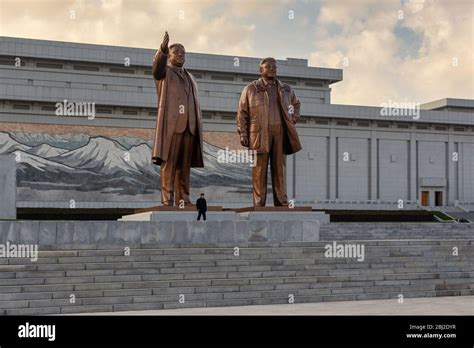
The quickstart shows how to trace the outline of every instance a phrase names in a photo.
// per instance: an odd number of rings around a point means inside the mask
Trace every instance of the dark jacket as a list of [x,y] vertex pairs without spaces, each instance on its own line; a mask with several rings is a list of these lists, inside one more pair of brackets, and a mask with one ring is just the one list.
[[201,212],[206,212],[207,210],[207,203],[205,199],[206,198],[199,198],[196,203],[196,209]]
[[[238,107],[237,122],[238,131],[241,138],[246,137],[249,142],[249,150],[255,150],[259,153],[268,153],[270,148],[268,131],[269,129],[269,100],[263,80],[261,78],[246,86],[242,92]],[[296,129],[295,124],[299,118],[300,104],[299,100],[290,86],[276,79],[278,90],[278,97],[281,110],[283,114],[284,128],[284,153],[288,155],[299,151],[302,149]],[[293,109],[293,113],[289,112],[291,105]]]

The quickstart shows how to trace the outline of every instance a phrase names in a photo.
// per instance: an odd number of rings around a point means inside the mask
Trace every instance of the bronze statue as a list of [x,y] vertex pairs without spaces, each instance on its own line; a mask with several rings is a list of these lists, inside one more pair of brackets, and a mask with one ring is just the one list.
[[288,206],[288,201],[286,191],[286,155],[295,153],[302,149],[295,126],[299,116],[300,102],[290,86],[276,79],[277,64],[275,58],[265,58],[260,63],[260,70],[261,78],[252,82],[246,86],[242,92],[238,107],[237,124],[241,145],[257,151],[256,162],[252,172],[253,188],[253,206],[265,206],[267,189],[267,168],[270,159],[274,206]]
[[168,31],[166,32],[160,48],[153,58],[152,72],[155,82],[158,98],[158,111],[152,158],[153,164],[160,165],[161,183],[161,201],[164,206],[173,206],[183,200],[185,205],[191,205],[189,197],[190,167],[204,167],[203,154],[202,118],[198,96],[197,84],[194,78],[183,66],[185,62],[185,48],[180,44],[176,43],[168,47],[169,39]]

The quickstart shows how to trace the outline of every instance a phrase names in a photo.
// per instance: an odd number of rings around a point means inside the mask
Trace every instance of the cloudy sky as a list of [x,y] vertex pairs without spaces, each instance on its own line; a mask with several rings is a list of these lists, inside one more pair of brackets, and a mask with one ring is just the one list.
[[344,68],[344,80],[333,85],[332,102],[339,104],[370,105],[378,106],[389,101],[422,103],[446,97],[474,99],[474,0],[320,0],[198,0],[192,1],[162,0],[0,0],[0,36],[7,36],[149,48],[158,48],[165,30],[169,32],[172,42],[183,42],[187,51],[257,57],[273,56],[279,59],[290,57],[308,59],[310,66]]

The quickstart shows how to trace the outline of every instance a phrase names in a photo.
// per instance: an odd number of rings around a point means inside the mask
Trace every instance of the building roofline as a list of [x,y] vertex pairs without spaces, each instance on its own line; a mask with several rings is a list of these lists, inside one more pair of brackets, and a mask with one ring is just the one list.
[[420,106],[421,109],[426,110],[434,110],[447,107],[465,108],[470,109],[474,109],[474,100],[472,99],[449,98],[445,98],[441,99],[422,104]]
[[[124,57],[130,58],[131,65],[144,66],[150,66],[156,49],[141,48],[59,41],[0,36],[0,51],[4,55],[14,55],[47,59],[61,59],[75,61],[95,62],[117,64],[123,64]],[[262,58],[250,57],[187,52],[187,60],[186,65],[189,69],[226,72],[232,72],[244,74],[258,74],[258,64]],[[331,83],[342,81],[343,77],[342,69],[338,69],[308,66],[308,59],[288,58],[284,60],[276,59],[279,64],[279,76],[312,79],[325,80]],[[235,58],[239,58],[239,66],[234,66]]]

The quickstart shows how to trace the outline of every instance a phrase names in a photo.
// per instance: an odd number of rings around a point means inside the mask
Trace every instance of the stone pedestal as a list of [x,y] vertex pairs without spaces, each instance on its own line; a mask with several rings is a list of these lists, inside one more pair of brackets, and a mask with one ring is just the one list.
[[81,245],[85,248],[106,248],[118,245],[125,245],[131,247],[138,247],[151,244],[162,245],[204,245],[213,246],[225,243],[237,244],[255,242],[273,242],[277,243],[290,242],[314,242],[319,241],[320,221],[260,221],[238,220],[192,221],[174,220],[172,221],[0,221],[0,243],[8,241],[15,243],[47,245],[73,245],[77,248]]
[[[183,211],[175,210],[151,211],[132,214],[123,216],[119,221],[193,221],[197,220],[198,211],[194,210],[181,210]],[[207,220],[217,221],[226,221],[239,219],[239,216],[232,211],[207,211],[206,216]]]
[[[267,209],[250,210],[246,208],[233,210],[222,210],[214,209],[207,211],[206,216],[208,221],[239,221],[243,220],[250,221],[315,221],[319,221],[320,226],[330,222],[330,215],[320,211],[303,210],[283,209],[276,209],[271,207]],[[147,211],[124,216],[118,221],[195,221],[199,212],[189,209],[170,209],[168,208],[161,210],[146,208],[150,210]]]
[[[196,212],[197,215],[196,205],[192,204],[191,205],[187,205],[182,208],[181,208],[177,206],[156,206],[145,208],[136,209],[135,214],[150,212],[172,212],[176,213],[187,212]],[[208,206],[207,208],[208,212],[211,211],[223,211],[223,207],[221,206]]]
[[326,224],[330,222],[330,215],[323,212],[312,212],[308,213],[304,212],[297,212],[289,213],[282,215],[281,213],[273,212],[251,212],[247,213],[240,213],[241,217],[247,220],[266,220],[271,221],[275,220],[296,221],[312,221],[316,220],[320,221],[320,224]]
[[313,242],[319,240],[320,225],[329,223],[329,215],[319,211],[312,211],[310,207],[301,207],[293,209],[285,207],[261,207],[256,209],[252,207],[233,210],[224,210],[215,208],[207,212],[207,221],[196,221],[198,212],[190,208],[182,209],[167,207],[152,207],[140,212],[122,217],[119,221],[130,224],[132,221],[158,223],[157,227],[163,225],[163,233],[174,233],[174,242],[184,243],[221,242]]
[[16,219],[16,167],[17,163],[11,155],[0,155],[0,219]]
[[309,206],[299,206],[291,208],[287,206],[250,206],[252,207],[248,207],[238,208],[234,210],[238,213],[251,212],[278,212],[282,213],[291,212],[311,212],[313,207]]
[[322,225],[330,222],[330,215],[325,213],[322,211],[312,211],[312,207],[297,207],[293,208],[283,207],[250,207],[246,208],[235,209],[242,219],[253,221],[318,221]]

